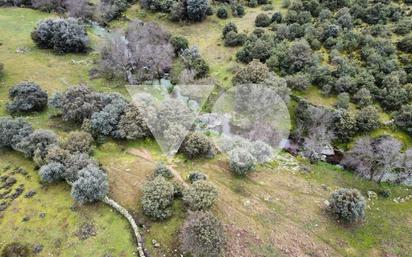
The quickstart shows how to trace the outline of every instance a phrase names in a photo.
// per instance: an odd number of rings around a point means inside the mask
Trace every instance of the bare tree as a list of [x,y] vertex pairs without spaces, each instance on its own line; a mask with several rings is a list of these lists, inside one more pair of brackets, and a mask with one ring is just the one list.
[[397,140],[388,136],[384,136],[376,139],[372,139],[369,137],[363,137],[357,140],[354,146],[345,156],[342,162],[344,165],[356,171],[362,176],[367,177],[371,180],[375,180],[380,183],[386,173],[398,171],[402,167],[401,150],[402,144]]

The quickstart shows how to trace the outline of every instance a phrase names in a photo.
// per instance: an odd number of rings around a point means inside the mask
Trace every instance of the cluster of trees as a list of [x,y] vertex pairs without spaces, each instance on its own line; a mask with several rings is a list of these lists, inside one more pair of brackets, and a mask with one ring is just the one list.
[[46,92],[41,89],[39,85],[31,82],[24,82],[19,84],[18,84],[13,87],[9,90],[9,97],[10,101],[7,105],[7,109],[10,113],[27,112],[40,111],[44,110],[47,106],[48,100],[48,96]]
[[[372,112],[372,107],[363,109],[374,103],[379,103],[384,110],[389,112],[406,108],[401,108],[412,100],[412,80],[410,52],[412,38],[409,34],[412,24],[407,14],[406,5],[391,1],[336,1],[296,0],[287,5],[289,9],[284,13],[276,12],[270,17],[264,14],[257,16],[256,21],[256,27],[265,27],[270,26],[273,32],[257,28],[247,36],[237,33],[237,28],[232,23],[224,27],[223,33],[226,46],[244,45],[237,53],[236,57],[239,62],[250,63],[254,60],[258,60],[270,70],[284,77],[287,81],[288,87],[295,90],[304,90],[312,84],[321,88],[324,94],[338,94],[337,108],[342,109],[348,108],[349,102],[353,102],[363,113]],[[365,124],[365,131],[377,126]],[[394,34],[399,38],[398,42],[391,42]],[[326,49],[327,55],[321,53],[320,48]]]
[[164,12],[169,14],[169,18],[173,21],[190,20],[190,21],[199,22],[205,19],[207,15],[209,7],[209,3],[208,0],[188,0],[180,1],[174,0],[170,1],[158,0],[139,0],[142,8],[154,11]]
[[0,120],[0,147],[12,149],[21,152],[27,157],[33,159],[40,168],[39,173],[41,180],[46,183],[51,183],[63,180],[68,181],[72,186],[71,194],[74,199],[81,204],[95,201],[103,199],[108,194],[108,180],[106,174],[100,167],[89,155],[91,149],[92,137],[85,132],[74,132],[70,133],[68,139],[64,142],[60,142],[57,137],[52,131],[39,129],[34,131],[30,125],[22,119],[14,119],[3,116]]
[[144,23],[138,20],[130,22],[125,33],[118,31],[109,35],[101,51],[101,56],[94,71],[110,79],[119,79],[124,80],[131,84],[136,84],[143,81],[159,79],[170,73],[173,60],[177,56],[182,60],[184,67],[184,72],[191,74],[193,79],[200,79],[206,77],[209,71],[208,65],[201,57],[196,47],[189,48],[187,40],[179,36],[172,36],[157,25],[153,23]]
[[82,85],[70,87],[62,94],[58,93],[51,98],[50,104],[61,112],[61,116],[64,121],[68,121],[82,125],[82,129],[89,132],[95,137],[112,137],[118,139],[137,139],[147,137],[151,135],[150,131],[147,124],[147,116],[140,107],[126,101],[120,94],[114,93],[100,93],[92,91],[87,86]]
[[407,149],[403,152],[403,144],[398,140],[390,136],[383,136],[376,138],[371,138],[366,136],[358,139],[350,150],[346,153],[342,163],[344,166],[354,171],[361,176],[378,182],[387,181],[385,182],[401,183],[412,176],[412,149]]
[[377,109],[372,106],[365,107],[357,111],[354,115],[346,109],[336,109],[319,106],[315,106],[302,99],[298,99],[298,103],[296,111],[296,127],[294,132],[294,136],[300,144],[304,155],[314,161],[320,160],[323,151],[327,148],[332,148],[333,142],[348,143],[356,134],[360,133],[369,132],[381,126]]
[[203,174],[198,172],[191,173],[189,177],[190,186],[184,187],[176,181],[171,181],[173,174],[169,168],[163,164],[158,164],[154,169],[153,174],[143,188],[143,195],[141,199],[142,210],[145,215],[154,220],[164,220],[172,217],[172,206],[175,199],[181,197],[185,207],[188,211],[187,217],[180,231],[179,236],[181,243],[181,250],[186,253],[189,253],[195,256],[220,256],[225,246],[226,239],[222,223],[210,212],[217,198],[218,193],[214,185],[207,181],[207,177]]
[[33,40],[39,48],[52,49],[57,53],[72,53],[87,52],[89,45],[89,40],[87,34],[84,27],[80,24],[78,20],[71,18],[66,19],[47,19],[40,22],[32,32],[31,36]]

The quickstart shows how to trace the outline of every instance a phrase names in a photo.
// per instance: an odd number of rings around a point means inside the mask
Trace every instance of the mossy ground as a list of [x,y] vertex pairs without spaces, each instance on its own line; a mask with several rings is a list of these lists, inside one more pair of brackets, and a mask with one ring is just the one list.
[[[146,244],[152,256],[178,256],[177,232],[186,214],[180,200],[173,205],[174,215],[169,221],[154,223],[142,216],[139,200],[140,190],[151,173],[156,161],[163,160],[174,166],[184,179],[192,170],[204,171],[218,188],[220,195],[219,201],[213,211],[227,224],[226,229],[231,232],[229,242],[233,247],[226,256],[339,256],[411,256],[412,233],[411,201],[397,204],[392,200],[396,197],[410,195],[412,190],[402,187],[376,184],[359,178],[350,173],[325,164],[308,165],[311,172],[307,174],[295,173],[281,165],[275,163],[259,168],[257,172],[245,179],[233,177],[230,173],[224,156],[219,156],[213,160],[188,161],[179,156],[171,161],[162,156],[156,142],[148,141],[120,142],[109,141],[96,149],[95,156],[107,170],[111,184],[110,195],[135,213],[139,223],[145,224],[147,228],[143,232]],[[63,183],[42,188],[32,164],[17,153],[1,152],[0,168],[10,165],[22,167],[28,171],[32,178],[19,177],[26,189],[34,189],[38,194],[32,198],[18,197],[0,219],[0,248],[6,243],[17,240],[31,244],[40,243],[44,245],[44,250],[39,256],[99,256],[109,252],[116,256],[132,256],[134,245],[126,222],[106,206],[98,204],[79,208],[74,212],[69,208],[74,204],[70,197],[70,188]],[[27,9],[12,8],[0,9],[0,62],[5,64],[4,76],[0,81],[0,115],[6,115],[5,107],[8,89],[15,84],[23,80],[35,81],[50,93],[63,90],[72,84],[85,83],[98,91],[116,91],[126,94],[125,89],[103,79],[89,80],[88,73],[96,56],[95,50],[83,55],[56,55],[50,51],[37,49],[30,39],[30,32],[39,20],[55,15]],[[235,63],[236,48],[224,48],[220,33],[224,25],[230,21],[235,22],[241,32],[251,32],[254,28],[254,18],[263,10],[259,8],[247,8],[246,17],[221,20],[214,16],[199,24],[182,24],[170,23],[164,15],[142,11],[136,4],[126,11],[127,17],[157,22],[173,33],[187,37],[192,45],[197,45],[211,67],[211,73],[222,87],[229,88],[233,69],[240,64]],[[345,227],[338,224],[324,213],[324,203],[331,191],[340,187],[358,187],[364,195],[370,190],[391,189],[392,195],[388,198],[379,198],[368,202],[366,222],[354,227]],[[37,128],[53,129],[62,136],[77,127],[51,118],[52,109],[42,113],[30,115],[27,119]],[[97,225],[97,236],[81,241],[73,234],[82,223],[91,220]],[[319,89],[311,87],[303,95],[315,103],[331,106],[336,102],[336,98],[322,96]],[[377,134],[390,133],[396,135],[410,145],[411,138],[403,133],[387,129],[373,132]],[[97,48],[101,39],[93,31],[89,30],[93,48]],[[126,26],[126,21],[115,21],[110,25],[112,29]],[[151,242],[153,238],[161,244],[161,248],[154,248]],[[279,9],[280,1],[274,1],[275,8],[271,13]],[[45,220],[38,217],[39,212],[46,212]],[[22,219],[27,215],[31,217],[30,221],[22,223]],[[17,53],[16,49],[23,49],[25,53]]]

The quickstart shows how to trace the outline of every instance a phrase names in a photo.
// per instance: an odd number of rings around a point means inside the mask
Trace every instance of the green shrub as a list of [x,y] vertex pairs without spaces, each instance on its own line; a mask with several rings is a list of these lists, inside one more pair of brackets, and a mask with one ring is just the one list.
[[188,180],[192,183],[194,183],[196,181],[203,180],[207,180],[207,176],[204,174],[200,172],[191,172],[189,175]]
[[251,62],[245,67],[236,74],[235,75],[233,79],[233,84],[237,84],[256,83],[254,84],[260,83],[267,79],[269,75],[269,71],[268,67],[264,64],[257,60],[254,60]]
[[245,9],[243,5],[241,4],[233,4],[231,5],[232,15],[235,17],[243,17],[245,14]]
[[183,192],[183,201],[188,208],[193,211],[200,210],[206,210],[211,208],[216,200],[218,193],[215,186],[206,181],[202,180],[197,181],[193,182],[192,186]]
[[229,18],[228,17],[228,13],[225,7],[219,7],[217,11],[217,14],[216,14],[218,18],[223,19]]
[[200,21],[204,20],[206,16],[206,12],[208,7],[208,0],[187,0],[187,15],[189,20],[196,21]]
[[82,153],[90,153],[92,149],[93,138],[89,133],[82,131],[72,131],[74,132],[70,132],[69,136],[65,143],[64,144],[64,148],[70,152],[73,153],[79,152]]
[[354,102],[358,104],[360,107],[364,107],[371,104],[372,102],[372,97],[369,90],[365,88],[361,88],[353,97]]
[[209,212],[191,212],[182,227],[180,232],[181,250],[185,253],[189,253],[193,256],[200,257],[216,257],[221,256],[226,244],[226,240],[223,227],[220,221]]
[[342,92],[344,93],[340,93],[337,97],[336,107],[342,109],[347,109],[349,106],[350,99],[350,95],[346,92]]
[[206,15],[208,16],[212,16],[214,13],[214,11],[212,7],[210,6],[209,5],[206,11]]
[[154,177],[161,176],[162,176],[167,179],[173,178],[174,176],[171,170],[165,165],[161,163],[160,163],[158,164],[157,164],[153,172],[154,176]]
[[203,157],[208,157],[212,155],[213,144],[208,138],[208,137],[201,133],[197,132],[192,132],[194,133],[191,133],[187,136],[182,144],[181,148],[179,150],[187,157],[191,159]]
[[224,45],[228,47],[231,47],[240,46],[244,44],[246,40],[247,36],[244,34],[243,33],[239,34],[233,31],[229,31],[231,32],[227,33],[224,39]]
[[31,134],[32,134],[33,130],[31,125],[21,118],[15,119],[8,117],[0,117],[0,148],[9,148],[16,149],[20,142]]
[[394,122],[397,127],[407,132],[408,132],[408,134],[412,135],[412,105],[404,105],[399,111],[395,113],[394,118]]
[[143,195],[141,199],[142,208],[145,215],[155,220],[164,220],[168,218],[172,215],[172,211],[171,207],[173,202],[174,192],[175,194],[173,183],[166,181],[162,176],[158,176],[150,181],[146,183],[143,189]]
[[226,24],[223,29],[222,33],[224,38],[226,37],[226,36],[229,32],[233,32],[237,33],[238,31],[237,26],[232,22],[230,22]]
[[366,203],[364,198],[358,190],[352,189],[342,188],[332,193],[332,194],[329,200],[329,205],[328,209],[332,215],[342,222],[351,224],[352,223],[358,222],[363,220],[365,215],[365,209]]
[[73,53],[84,52],[88,51],[89,41],[86,30],[84,28],[77,20],[72,18],[66,19],[50,19],[44,20],[39,23],[31,34],[31,37],[38,47],[41,48],[53,49],[56,53]]
[[30,250],[27,245],[24,245],[18,242],[14,242],[6,245],[4,247],[1,253],[1,257],[27,257],[31,256],[31,254]]
[[267,15],[262,13],[263,14],[260,14],[256,17],[255,22],[255,26],[258,27],[265,27],[269,26],[271,22],[271,18]]
[[24,82],[12,87],[9,91],[9,97],[10,101],[7,105],[7,110],[11,113],[22,112],[26,112],[41,111],[45,109],[47,105],[48,100],[48,96],[46,92],[41,89],[39,85],[29,82]]
[[56,162],[52,162],[48,164],[41,167],[39,171],[40,180],[47,183],[51,183],[63,180],[65,172],[65,168],[63,164]]
[[71,194],[74,199],[81,204],[94,202],[98,200],[102,200],[108,193],[109,189],[109,185],[107,176],[100,168],[95,165],[88,165],[88,166],[79,171],[77,180],[73,184],[71,191]]
[[280,12],[276,12],[272,15],[271,20],[271,22],[277,23],[281,23],[282,21],[282,14]]
[[248,2],[248,6],[252,8],[254,8],[258,6],[258,4],[257,0],[249,0]]
[[241,148],[236,148],[229,152],[230,163],[229,161],[231,171],[237,175],[240,176],[244,176],[256,168],[255,167],[256,160],[250,152],[245,149]]
[[356,115],[356,122],[358,130],[362,132],[366,132],[371,131],[378,128],[380,126],[379,115],[379,114],[376,108],[372,106],[367,106],[358,111]]
[[170,42],[174,48],[176,54],[180,53],[181,51],[188,48],[189,47],[189,43],[187,39],[181,36],[173,36],[172,38],[171,36]]

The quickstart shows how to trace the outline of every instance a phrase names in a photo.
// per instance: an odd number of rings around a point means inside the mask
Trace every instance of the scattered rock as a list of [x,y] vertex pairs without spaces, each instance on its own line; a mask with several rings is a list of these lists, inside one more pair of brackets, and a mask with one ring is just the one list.
[[160,242],[159,244],[154,238],[152,241],[152,243],[155,248],[160,248],[161,244],[160,246]]
[[15,192],[11,195],[10,196],[11,199],[16,199],[18,197],[23,193],[24,189],[21,185],[20,187],[16,188]]
[[367,195],[370,201],[370,199],[376,199],[377,197],[377,193],[376,193],[373,191],[367,191]]
[[25,198],[30,198],[34,196],[35,194],[36,196],[36,192],[33,190],[31,190],[25,194]]
[[7,178],[2,186],[2,188],[9,188],[17,182],[17,180],[13,177],[7,177]]
[[328,200],[324,200],[324,202],[325,206],[329,207],[330,206],[330,202]]
[[39,253],[43,250],[43,245],[41,244],[35,244],[33,248],[33,252],[35,255]]
[[25,216],[22,220],[23,222],[27,222],[31,219],[30,218],[29,216]]
[[39,214],[39,217],[42,219],[44,219],[46,215],[47,214],[43,212]]
[[97,233],[94,224],[88,223],[84,223],[78,230],[75,234],[80,240],[85,240],[89,238],[89,237],[96,236]]
[[7,209],[8,205],[6,202],[2,202],[0,205],[0,211],[2,211],[6,209]]

